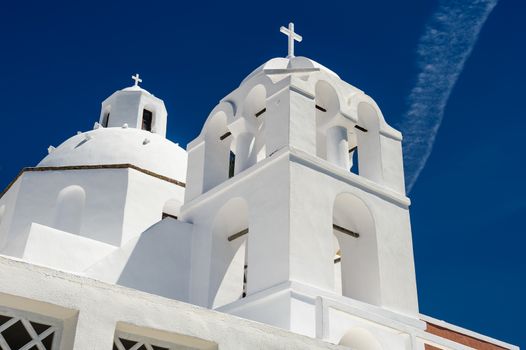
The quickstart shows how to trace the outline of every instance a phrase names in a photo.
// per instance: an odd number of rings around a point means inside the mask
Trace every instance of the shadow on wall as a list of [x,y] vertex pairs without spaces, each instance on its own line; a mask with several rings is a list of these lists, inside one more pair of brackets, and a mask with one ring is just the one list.
[[233,302],[243,297],[246,290],[244,283],[246,278],[245,273],[248,275],[247,260],[247,249],[249,233],[248,210],[248,206],[244,199],[240,198],[234,198],[227,202],[218,212],[214,221],[213,232],[212,266],[211,277],[211,307],[216,308]]
[[337,256],[335,260],[335,291],[343,291],[341,295],[375,305],[380,305],[379,265],[378,260],[377,241],[374,220],[369,209],[362,200],[353,194],[341,193],[335,198],[333,210],[333,233],[336,238],[334,250]]
[[117,284],[174,299],[187,301],[188,297],[191,245],[191,224],[180,222],[172,218],[167,218],[150,227],[142,234],[134,246],[117,281]]

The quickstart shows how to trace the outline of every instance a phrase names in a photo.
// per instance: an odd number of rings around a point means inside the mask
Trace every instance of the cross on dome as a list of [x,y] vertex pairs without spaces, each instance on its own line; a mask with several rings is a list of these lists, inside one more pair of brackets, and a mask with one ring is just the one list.
[[139,86],[139,83],[143,82],[141,81],[143,80],[139,78],[139,74],[137,72],[136,75],[135,75],[131,77],[135,82],[134,86]]
[[287,58],[295,57],[294,56],[294,41],[302,42],[302,36],[294,32],[294,23],[290,22],[288,28],[287,28],[283,26],[280,27],[280,32],[288,36],[288,54]]

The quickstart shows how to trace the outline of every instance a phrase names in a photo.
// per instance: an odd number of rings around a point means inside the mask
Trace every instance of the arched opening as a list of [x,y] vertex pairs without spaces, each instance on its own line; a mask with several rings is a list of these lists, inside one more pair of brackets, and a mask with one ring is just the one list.
[[104,112],[101,125],[104,127],[108,127],[109,120],[110,116],[110,112],[109,110]]
[[57,197],[55,208],[55,215],[53,227],[60,230],[79,235],[81,228],[86,197],[85,190],[81,187],[76,185],[72,185],[65,188],[60,191]]
[[141,129],[147,131],[152,132],[154,123],[154,114],[151,109],[144,108],[142,114],[142,116]]
[[265,158],[265,141],[264,143],[266,108],[266,90],[264,86],[260,84],[252,88],[245,98],[242,105],[243,131],[237,133],[233,143],[233,148],[235,155],[235,175],[249,168],[261,160]]
[[211,291],[211,307],[216,308],[228,304],[246,296],[246,284],[249,277],[247,253],[249,228],[248,215],[248,207],[244,199],[240,198],[230,199],[220,210],[215,217],[212,231],[213,239],[210,289]]
[[343,346],[348,347],[353,350],[381,350],[383,349],[381,345],[377,339],[367,330],[362,328],[361,328],[353,328],[345,333],[338,344]]
[[178,219],[180,211],[181,204],[179,200],[175,199],[169,199],[164,205],[162,211],[162,219],[164,219],[170,217],[174,219]]
[[356,132],[359,156],[358,157],[360,175],[376,182],[381,182],[382,176],[380,147],[379,124],[379,116],[375,108],[369,104],[364,102],[358,104],[357,110],[359,123],[355,128]]
[[[315,89],[315,104],[316,112],[317,134],[316,144],[317,154],[320,158],[328,160],[328,156],[333,160],[342,158],[342,156],[337,154],[337,150],[340,149],[342,139],[344,139],[342,130],[337,128],[328,133],[327,134],[326,125],[330,124],[338,113],[340,109],[338,96],[335,90],[328,82],[322,80],[317,83]],[[347,138],[345,135],[345,141]]]
[[[377,240],[374,222],[371,212],[362,200],[356,196],[349,193],[342,193],[336,197],[333,208],[333,233],[337,240],[336,249],[339,248],[340,256],[339,266],[335,263],[335,278],[341,275],[341,281],[335,280],[335,290],[338,291],[340,283],[342,295],[361,301],[376,305],[380,304],[379,268],[378,261]],[[341,268],[341,273],[338,274],[337,270]]]
[[203,181],[203,191],[205,192],[223,182],[229,178],[229,171],[232,160],[230,154],[233,137],[227,126],[227,115],[223,112],[217,112],[207,123],[205,133]]

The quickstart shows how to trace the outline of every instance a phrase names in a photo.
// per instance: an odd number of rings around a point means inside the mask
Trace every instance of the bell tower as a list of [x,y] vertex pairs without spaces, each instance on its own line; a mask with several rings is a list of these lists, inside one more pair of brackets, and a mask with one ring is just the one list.
[[288,58],[273,58],[254,71],[212,110],[199,136],[188,145],[188,171],[185,203],[180,212],[184,221],[199,223],[194,229],[190,294],[194,303],[274,325],[307,335],[329,339],[336,335],[327,333],[329,316],[327,305],[338,304],[340,309],[360,308],[379,315],[393,312],[402,322],[418,323],[418,308],[409,213],[409,200],[405,195],[401,141],[401,134],[387,124],[376,102],[362,91],[340,79],[334,72],[307,58],[294,56],[294,42],[302,39],[290,26],[281,30],[290,37]]
[[153,95],[139,86],[142,81],[139,77],[139,73],[131,77],[136,83],[132,86],[118,91],[103,101],[100,115],[99,124],[105,127],[123,127],[123,125],[132,128],[140,129],[154,133],[166,138],[167,112],[163,101],[157,98]]

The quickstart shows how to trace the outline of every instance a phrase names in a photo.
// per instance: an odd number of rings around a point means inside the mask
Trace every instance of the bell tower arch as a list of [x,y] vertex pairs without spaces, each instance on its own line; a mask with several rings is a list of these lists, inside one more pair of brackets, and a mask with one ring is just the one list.
[[103,127],[126,127],[140,129],[154,133],[166,138],[167,112],[163,101],[150,93],[138,85],[142,81],[137,74],[131,77],[135,80],[135,84],[131,86],[116,92],[102,102],[99,124]]

